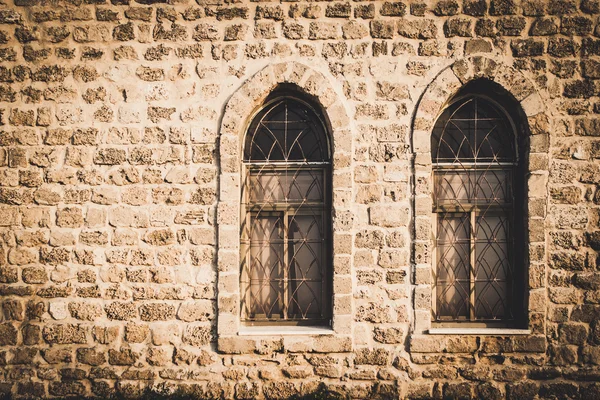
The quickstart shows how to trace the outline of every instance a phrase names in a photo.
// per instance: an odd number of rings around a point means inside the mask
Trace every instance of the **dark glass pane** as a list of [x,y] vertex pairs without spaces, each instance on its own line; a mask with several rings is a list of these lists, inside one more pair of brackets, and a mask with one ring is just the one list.
[[447,108],[439,118],[434,127],[432,135],[432,158],[434,163],[469,163],[480,162],[485,163],[514,162],[516,158],[514,133],[511,125],[503,113],[489,101],[476,97],[472,97],[454,103]]
[[474,169],[463,170],[454,168],[450,169],[445,169],[439,168],[434,171],[434,197],[436,206],[447,204],[465,205],[470,204],[510,204],[512,201],[512,193],[511,189],[512,177],[511,171],[506,169],[490,169],[486,170]]
[[290,269],[289,276],[290,288],[289,293],[290,315],[303,318],[310,317],[314,318],[321,315],[323,271],[322,237],[322,216],[318,213],[313,215],[295,215],[289,219],[289,261]]
[[246,136],[244,159],[249,161],[329,161],[329,154],[327,136],[322,122],[313,110],[301,102],[289,98],[276,101],[268,106],[259,113],[251,125]]
[[475,313],[478,319],[501,319],[507,316],[509,297],[509,282],[512,278],[509,253],[509,219],[507,215],[486,215],[478,216],[476,222],[476,234],[475,251],[476,257],[475,280],[475,292],[476,296]]
[[437,238],[436,244],[437,264],[436,288],[437,304],[437,313],[438,319],[452,319],[467,318],[469,314],[470,266],[470,224],[468,214],[459,214],[439,213],[438,217]]
[[249,194],[251,202],[276,204],[277,203],[294,202],[298,203],[307,202],[322,202],[324,197],[323,178],[323,169],[307,169],[273,170],[267,168],[256,171],[250,171]]
[[246,284],[245,303],[247,314],[254,317],[273,318],[280,316],[282,309],[282,298],[283,288],[282,284],[283,272],[285,266],[283,258],[284,236],[283,222],[280,216],[262,216],[253,218],[250,230],[249,255],[250,259],[249,268],[243,270],[242,281]]

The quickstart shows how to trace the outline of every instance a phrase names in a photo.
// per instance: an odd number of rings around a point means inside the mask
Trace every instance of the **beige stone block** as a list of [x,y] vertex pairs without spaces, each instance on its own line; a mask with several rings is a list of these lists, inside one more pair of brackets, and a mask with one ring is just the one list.
[[334,232],[333,237],[333,251],[335,255],[344,254],[351,254],[352,252],[353,237],[351,234],[339,233]]
[[105,187],[101,188],[93,189],[91,201],[94,203],[102,205],[110,205],[114,204],[119,203],[119,189],[112,187]]
[[352,185],[352,172],[348,171],[334,171],[333,176],[333,181],[332,183],[333,187],[351,187]]
[[314,347],[314,352],[325,353],[334,353],[347,352],[352,350],[352,338],[349,336],[339,336],[321,335],[323,336],[318,336],[313,339]]
[[[211,284],[217,281],[217,275],[212,265],[204,265],[196,268],[197,272],[195,277],[195,281],[199,284]],[[236,269],[232,269],[230,272],[236,271]],[[239,263],[236,267],[239,268]]]
[[240,261],[239,252],[234,250],[230,250],[220,249],[218,253],[218,270],[222,272],[233,272],[239,269]]
[[412,135],[413,139],[413,151],[418,154],[431,154],[431,136],[430,131],[424,129],[429,127],[427,126],[422,126],[423,130],[415,130]]
[[333,135],[333,145],[335,153],[345,153],[352,154],[352,148],[353,138],[352,131],[348,129],[343,128],[339,128],[334,130]]
[[378,167],[375,165],[358,165],[354,167],[354,181],[361,183],[373,183],[378,181],[379,177]]
[[377,203],[381,201],[383,194],[383,189],[382,185],[378,184],[362,184],[357,186],[355,202],[361,204],[368,204]]
[[235,227],[219,226],[218,231],[218,237],[219,247],[225,249],[235,249],[239,248],[240,236],[239,228]]
[[225,294],[232,294],[239,293],[239,275],[237,272],[233,273],[228,273],[220,272],[218,278],[218,288],[219,292],[223,292]]
[[336,152],[333,156],[333,169],[336,170],[342,170],[346,168],[349,168],[352,164],[352,155],[349,153],[338,151],[340,152]]
[[68,308],[68,303],[65,301],[51,301],[48,305],[48,311],[52,318],[56,320],[61,320],[71,317]]
[[385,164],[384,169],[383,180],[387,182],[408,182],[408,177],[410,173],[409,169],[405,165],[399,164]]
[[431,169],[432,161],[431,152],[426,152],[428,153],[415,153],[415,157],[414,161],[415,167],[415,171],[418,172],[430,173]]
[[427,264],[423,265],[419,265],[415,266],[414,279],[414,283],[417,285],[430,285],[432,282],[432,273],[431,266]]
[[352,230],[354,223],[354,214],[352,211],[336,210],[333,216],[333,227],[334,231],[339,232],[348,232]]
[[[337,149],[337,143],[344,143],[339,136],[341,135],[343,138],[343,130],[348,127],[350,121],[348,115],[349,115],[345,108],[343,104],[337,102],[330,106],[327,111],[329,116],[331,125],[334,130],[334,145]],[[345,151],[351,151],[346,149]]]
[[430,285],[417,285],[414,290],[414,305],[415,309],[423,310],[427,310],[431,309],[432,299],[432,290]]
[[237,294],[231,295],[226,295],[220,294],[218,300],[218,307],[219,313],[229,313],[235,315],[239,315],[240,309],[240,299]]
[[240,196],[240,178],[239,174],[221,174],[219,178],[219,200],[226,202],[233,202],[239,200]]
[[240,214],[239,203],[235,202],[221,202],[218,204],[217,217],[217,225],[232,225],[237,227],[239,224],[239,216]]
[[352,266],[352,258],[348,255],[334,254],[333,268],[334,276],[350,274]]
[[560,287],[556,288],[549,288],[548,290],[549,298],[553,303],[558,304],[579,304],[582,300],[582,293],[578,289],[574,288],[565,288]]
[[129,246],[136,245],[139,239],[138,234],[136,230],[125,228],[120,229],[116,229],[113,231],[111,243],[114,246]]
[[111,208],[108,215],[110,225],[116,227],[125,227],[144,228],[149,226],[149,221],[147,211],[132,207],[118,206],[117,207]]
[[304,353],[312,351],[314,347],[312,338],[308,337],[296,336],[283,336],[283,346],[284,350],[290,353]]
[[409,262],[409,254],[407,249],[382,249],[380,252],[377,264],[382,267],[388,269],[397,269],[404,266],[407,266]]
[[410,351],[416,353],[438,353],[443,351],[446,347],[446,337],[437,335],[423,335],[413,334],[410,338],[409,347],[410,345]]
[[18,208],[14,207],[8,207],[0,207],[0,226],[10,226],[19,224],[20,217]]
[[354,344],[356,346],[367,346],[371,344],[372,328],[370,324],[362,323],[355,323],[353,332]]
[[547,173],[531,173],[528,178],[528,195],[530,198],[535,197],[543,197],[547,196],[547,189],[548,177]]
[[37,262],[39,258],[39,252],[37,249],[23,248],[12,248],[8,253],[8,263],[15,265],[23,265]]
[[219,336],[228,335],[236,335],[239,331],[239,315],[219,311],[218,322],[218,326],[217,328]]
[[161,322],[157,323],[150,323],[151,340],[153,344],[158,346],[165,345],[178,345],[181,341],[181,337],[182,335],[180,326],[176,323]]
[[434,217],[431,215],[424,216],[418,216],[415,220],[415,239],[419,241],[428,241],[432,239],[432,225],[433,221],[432,220]]
[[352,204],[352,191],[345,189],[339,189],[335,188],[333,191],[333,204],[336,209],[349,209]]
[[193,265],[198,266],[212,266],[215,254],[215,249],[211,246],[194,246],[190,251],[191,260]]
[[177,259],[174,261],[165,261],[161,259],[161,253],[159,252],[157,256],[161,265],[174,265],[173,270],[174,282],[177,284],[184,284],[191,285],[195,283],[195,279],[194,275],[193,270],[190,266],[184,265],[178,265],[181,261]]
[[431,325],[431,310],[415,310],[414,315],[415,315],[414,326],[414,333],[423,333],[430,329]]
[[56,247],[71,246],[75,244],[76,240],[74,233],[69,230],[52,230],[50,234],[49,242],[51,246]]
[[401,205],[393,204],[395,205],[389,205],[386,204],[382,205],[374,205],[369,208],[369,219],[371,224],[373,225],[385,227],[398,227],[407,225],[410,217],[410,211],[408,207]]
[[117,283],[122,282],[125,278],[125,273],[123,268],[117,265],[105,265],[100,270],[100,277],[103,282],[112,283]]
[[415,199],[415,212],[416,216],[427,216],[431,215],[432,211],[432,205],[433,207],[431,196],[417,196]]
[[352,313],[352,294],[347,295],[343,295],[335,293],[333,304],[334,315],[341,314],[339,315],[348,314]]
[[534,116],[545,111],[545,106],[543,100],[538,92],[534,92],[528,96],[520,102],[522,108],[525,113],[528,117]]
[[546,228],[544,219],[540,218],[530,218],[528,222],[529,232],[529,243],[545,242],[546,237],[545,232],[546,234]]
[[547,296],[545,288],[530,290],[529,295],[529,311],[534,312],[541,312],[545,311],[547,303]]
[[333,315],[332,326],[336,334],[343,335],[352,335],[352,327],[354,323],[354,315]]
[[105,208],[95,207],[88,206],[85,218],[85,225],[90,228],[102,227],[106,226],[107,218],[107,211]]
[[181,320],[186,322],[201,321],[207,321],[213,319],[214,315],[213,306],[213,302],[208,300],[197,300],[193,301],[187,301],[180,304],[177,314],[177,318]]
[[192,178],[190,168],[186,166],[175,166],[168,170],[165,176],[165,182],[176,184],[185,184],[190,183]]
[[155,227],[167,227],[172,225],[175,219],[176,211],[173,207],[163,207],[160,206],[156,207],[147,207],[149,214],[149,220],[150,226]]

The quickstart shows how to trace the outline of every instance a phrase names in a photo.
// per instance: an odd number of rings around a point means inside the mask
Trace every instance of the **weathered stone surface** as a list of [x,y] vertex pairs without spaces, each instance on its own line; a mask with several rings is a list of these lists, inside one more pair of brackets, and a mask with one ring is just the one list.
[[[594,398],[598,390],[596,366],[600,365],[599,203],[600,113],[598,0],[498,0],[271,2],[196,0],[7,0],[0,7],[0,222],[0,290],[3,320],[0,326],[0,364],[5,364],[0,391],[19,397],[141,397],[149,388],[199,398],[253,398],[322,397],[321,387],[347,398]],[[518,236],[514,270],[528,292],[524,309],[530,335],[430,335],[436,271],[435,222],[432,134],[436,120],[464,85],[499,102],[515,123],[520,164],[514,171],[516,183],[511,192],[524,213],[511,228]],[[281,218],[301,241],[287,249],[291,257],[271,257],[282,243],[273,243],[255,259],[273,277],[281,264],[315,258],[308,280],[324,271],[329,277],[333,331],[320,335],[239,335],[247,294],[243,234],[246,208],[246,131],[262,105],[287,91],[314,107],[326,131],[325,145],[333,174],[312,188],[307,201],[324,189],[328,197],[323,221],[320,208],[309,236],[300,219]],[[259,212],[265,218],[279,218],[280,208]],[[313,247],[325,231],[326,253]],[[257,289],[266,297],[274,284]],[[496,82],[479,90],[480,80]],[[276,136],[285,132],[266,124]],[[306,139],[303,150],[318,142]],[[304,188],[305,174],[295,179]]]
[[42,335],[45,341],[50,344],[86,344],[89,330],[82,325],[72,324],[53,324],[51,325],[46,325],[42,330]]
[[163,321],[173,319],[175,316],[175,307],[169,304],[159,303],[149,303],[141,306],[139,310],[140,314],[140,318],[144,321]]
[[94,366],[98,366],[103,364],[106,362],[106,358],[103,352],[100,352],[93,348],[78,348],[77,351],[77,361],[83,364]]
[[113,302],[107,305],[106,305],[104,309],[109,319],[114,320],[125,320],[123,321],[134,319],[137,315],[137,309],[134,303],[117,302]]

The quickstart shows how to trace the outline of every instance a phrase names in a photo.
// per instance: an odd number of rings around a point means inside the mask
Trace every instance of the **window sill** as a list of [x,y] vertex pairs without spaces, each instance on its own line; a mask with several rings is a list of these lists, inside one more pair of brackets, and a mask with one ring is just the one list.
[[312,336],[321,335],[333,335],[334,333],[333,329],[329,327],[317,327],[295,326],[279,327],[281,326],[245,326],[247,327],[242,327],[238,333],[239,336],[273,336],[296,335],[308,335]]
[[427,332],[432,335],[531,335],[531,329],[522,329],[500,328],[432,328]]

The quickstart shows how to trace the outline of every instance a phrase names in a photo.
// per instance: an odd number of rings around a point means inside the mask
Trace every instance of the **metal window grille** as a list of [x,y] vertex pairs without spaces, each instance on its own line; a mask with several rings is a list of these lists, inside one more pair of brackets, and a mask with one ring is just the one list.
[[243,214],[241,245],[241,306],[242,318],[246,323],[323,324],[330,319],[331,218],[330,213],[330,148],[326,129],[320,114],[307,103],[297,98],[281,97],[268,102],[254,118],[247,133],[244,150],[244,180],[242,196]]
[[434,225],[436,267],[434,280],[435,304],[433,308],[434,320],[440,322],[506,322],[514,320],[515,236],[515,173],[518,162],[515,129],[509,117],[500,106],[490,99],[477,96],[472,96],[457,100],[444,111],[435,124],[432,137],[433,185],[433,204],[436,221]]

